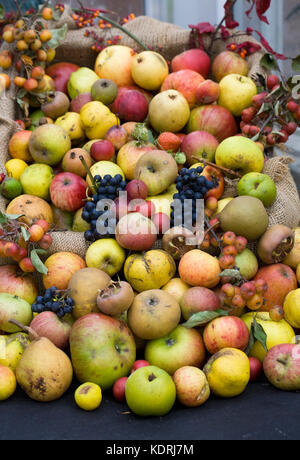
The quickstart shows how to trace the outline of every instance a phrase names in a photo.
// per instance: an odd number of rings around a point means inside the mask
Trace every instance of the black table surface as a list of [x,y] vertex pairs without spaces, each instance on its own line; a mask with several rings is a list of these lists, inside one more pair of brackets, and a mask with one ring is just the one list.
[[171,412],[163,417],[139,417],[129,412],[126,403],[115,402],[110,391],[104,392],[102,403],[95,411],[87,412],[79,408],[74,401],[74,392],[79,383],[74,381],[67,392],[58,400],[47,403],[42,403],[31,400],[19,387],[9,399],[0,403],[0,440],[103,440],[107,441],[136,440],[144,441],[159,440],[166,441],[191,440],[300,440],[300,392],[287,392],[276,389],[264,379],[255,383],[249,383],[244,393],[234,398],[226,399],[211,396],[205,404],[197,408],[188,408],[176,403]]

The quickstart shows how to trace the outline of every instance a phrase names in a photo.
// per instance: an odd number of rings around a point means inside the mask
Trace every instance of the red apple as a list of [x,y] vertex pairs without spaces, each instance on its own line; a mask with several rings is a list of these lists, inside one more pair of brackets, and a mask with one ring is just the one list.
[[140,122],[144,121],[148,113],[148,102],[145,96],[140,92],[136,90],[130,90],[121,95],[118,102],[118,117],[125,122],[133,121]]
[[72,63],[66,62],[58,62],[60,63],[53,64],[46,69],[46,73],[53,79],[55,83],[55,87],[56,91],[61,91],[67,94],[67,84],[72,73],[79,69],[79,66]]
[[128,206],[129,202],[127,198],[123,193],[124,192],[120,192],[120,195],[114,200],[115,204],[116,219],[119,220],[128,213]]
[[136,212],[132,212],[122,217],[119,221],[116,227],[116,234],[115,236],[117,241],[123,248],[132,250],[137,251],[144,251],[148,250],[152,247],[155,242],[157,238],[157,230],[153,222],[149,219],[141,214]]
[[78,94],[75,98],[71,100],[70,107],[70,111],[80,113],[81,108],[87,103],[92,101],[91,95],[90,92],[88,93],[84,93]]
[[31,321],[30,326],[41,337],[46,337],[59,348],[63,349],[67,347],[69,341],[69,337],[72,325],[72,322],[63,319],[59,319],[55,313],[51,311],[44,311],[40,313]]
[[125,388],[128,377],[122,377],[118,379],[114,382],[113,389],[112,388],[114,398],[118,401],[121,402],[125,401]]
[[0,266],[0,292],[18,296],[26,301],[31,304],[33,303],[38,294],[38,288],[34,279],[32,275],[26,274],[26,275],[22,272],[19,273],[17,265],[8,264]]
[[197,48],[193,48],[195,49],[190,49],[179,54],[174,57],[171,62],[171,67],[172,73],[183,69],[188,69],[193,70],[201,74],[205,79],[208,77],[211,63],[210,58],[206,52]]
[[147,201],[137,198],[139,199],[134,199],[129,202],[128,208],[128,212],[137,212],[150,219],[155,212],[155,206],[153,202],[151,201]]
[[142,367],[148,366],[151,364],[147,361],[142,359],[138,360],[136,360],[133,365],[131,369],[131,374],[138,369]]
[[186,158],[186,162],[188,166],[190,166],[198,162],[203,158],[207,159],[208,161],[213,162],[215,157],[215,152],[219,144],[217,140],[213,135],[208,132],[204,131],[194,131],[185,136],[182,142],[181,147],[181,151],[185,152]]
[[152,95],[151,93],[135,85],[130,85],[132,86],[123,86],[118,88],[118,91],[117,96],[113,103],[109,106],[111,111],[116,114],[119,113],[119,101],[121,96],[125,93],[129,91],[134,90],[138,91],[145,96],[148,102],[150,102]]
[[161,91],[165,91],[171,89],[179,91],[185,98],[188,102],[191,109],[196,106],[196,92],[198,87],[205,79],[198,73],[190,69],[178,70],[180,71],[170,73],[165,79],[161,87]]
[[207,310],[211,311],[216,310],[220,307],[220,300],[218,295],[213,291],[209,289],[204,287],[197,286],[187,289],[183,295],[180,303],[183,319],[188,320],[192,314]]
[[91,145],[90,152],[91,157],[97,162],[99,161],[106,160],[111,160],[115,153],[115,150],[113,145],[110,141],[105,139],[101,139],[101,140],[95,142]]
[[133,179],[127,184],[125,189],[129,200],[136,199],[146,199],[148,195],[148,189],[146,184],[142,181],[138,179]]
[[249,357],[250,369],[250,381],[253,382],[257,381],[259,378],[261,374],[262,370],[262,364],[257,358],[253,357]]
[[218,83],[221,79],[227,75],[232,74],[238,74],[242,75],[247,76],[249,71],[249,65],[247,61],[239,56],[238,54],[230,51],[223,51],[217,55],[213,62],[212,67],[212,73]]
[[268,287],[264,294],[265,303],[264,304],[260,311],[268,311],[274,306],[278,305],[283,306],[284,300],[287,294],[291,291],[297,288],[297,279],[294,271],[288,266],[284,264],[274,264],[266,266],[259,269],[253,281],[259,280],[263,280],[267,283]]
[[281,390],[290,391],[295,391],[300,390],[300,345],[288,343],[289,344],[282,344],[276,345],[269,350],[263,362],[263,369],[266,376],[270,383]]
[[63,172],[55,176],[51,183],[50,188],[50,195],[52,203],[58,208],[64,211],[74,212],[78,209],[83,206],[83,201],[86,197],[87,184],[84,179],[79,176],[69,172]]
[[234,117],[227,109],[217,105],[211,104],[213,105],[205,105],[194,108],[191,112],[190,118],[187,125],[187,132],[189,133],[198,130],[202,131],[206,131],[213,135],[220,142],[227,138],[235,135],[238,131],[237,124]]
[[164,213],[160,212],[153,215],[152,220],[155,225],[157,229],[158,234],[162,235],[163,234],[170,229],[170,219],[168,215]]
[[245,350],[249,341],[249,331],[244,321],[238,317],[232,316],[224,316],[216,318],[208,323],[205,327],[203,334],[203,338],[205,346],[209,353],[214,354],[224,348],[236,348],[241,350]]
[[211,104],[217,101],[219,97],[220,91],[220,89],[219,84],[211,80],[205,80],[204,82],[200,83],[200,84],[196,90],[196,99],[197,105],[200,105]]
[[115,149],[118,150],[125,144],[128,142],[128,135],[126,129],[120,125],[115,125],[108,129],[108,130],[105,135],[105,139],[111,142]]

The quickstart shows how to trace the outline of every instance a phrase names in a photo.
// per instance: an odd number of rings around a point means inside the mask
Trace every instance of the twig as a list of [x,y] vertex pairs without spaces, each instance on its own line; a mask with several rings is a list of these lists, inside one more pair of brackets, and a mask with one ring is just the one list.
[[203,158],[198,159],[200,158],[193,156],[192,155],[192,159],[198,160],[198,162],[202,162],[207,165],[215,168],[218,169],[226,174],[234,176],[238,178],[241,178],[242,176],[241,174],[229,169],[215,164]]
[[223,23],[229,15],[229,14],[233,12],[234,7],[237,0],[233,0],[231,7],[228,11],[226,11],[224,16],[219,23],[215,29],[215,30],[212,36],[210,45],[207,52],[210,56],[210,54],[212,50],[213,44]]

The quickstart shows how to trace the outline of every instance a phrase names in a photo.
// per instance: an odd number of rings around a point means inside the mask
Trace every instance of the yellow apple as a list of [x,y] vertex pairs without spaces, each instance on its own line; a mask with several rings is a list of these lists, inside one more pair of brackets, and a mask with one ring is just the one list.
[[145,89],[150,90],[158,90],[161,86],[164,80],[169,72],[168,65],[166,61],[163,56],[156,52],[152,51],[144,51],[134,56],[131,71],[134,82],[139,86]]
[[119,124],[119,120],[117,116],[111,112],[109,108],[99,101],[91,101],[83,106],[80,111],[80,119],[84,130],[86,135],[90,139],[103,139],[108,129],[113,126]]
[[166,291],[174,297],[180,305],[183,294],[190,288],[190,286],[179,278],[172,278],[167,284],[162,287],[163,288],[161,289]]
[[173,201],[173,196],[176,192],[177,194],[176,184],[171,184],[165,193],[154,196],[148,196],[145,200],[150,201],[155,205],[155,213],[163,213],[169,216],[170,216],[171,208],[170,209],[171,204]]
[[[113,177],[119,174],[123,177],[123,181],[125,178],[124,174],[122,170],[119,166],[114,163],[110,161],[103,160],[98,162],[91,166],[90,171],[90,172],[94,178],[96,175],[100,175],[103,178],[106,174],[111,176]],[[92,186],[91,181],[89,175],[87,175],[86,180],[87,184],[90,188],[91,184]]]
[[252,172],[261,172],[264,165],[264,154],[254,141],[245,137],[239,136],[232,136],[221,142],[218,147],[215,154],[215,164],[233,170],[237,170],[241,171],[243,175]]
[[162,92],[161,92],[154,96],[149,105],[149,110],[148,115],[150,123],[156,132],[163,132],[167,131],[175,133],[181,131],[189,120],[190,112],[189,104],[182,94],[176,90],[167,90]]
[[235,116],[240,116],[243,110],[249,107],[252,103],[252,99],[257,93],[257,88],[254,82],[251,78],[237,74],[231,74],[222,78],[219,84],[220,88],[220,93],[218,101],[218,105],[219,105],[227,109]]
[[118,243],[114,238],[103,238],[92,243],[87,250],[85,259],[87,267],[93,267],[102,270],[110,276],[113,276],[120,271],[122,267],[125,260],[126,255],[125,251]]
[[71,140],[72,145],[77,145],[85,139],[85,135],[82,124],[80,116],[77,112],[67,112],[62,116],[56,119],[55,125],[59,126],[67,132]]
[[124,86],[133,85],[134,83],[131,73],[132,66],[134,54],[135,54],[133,49],[129,47],[121,45],[113,45],[105,48],[99,53],[96,59],[94,69],[97,75],[101,78],[109,79],[115,82],[119,87]]

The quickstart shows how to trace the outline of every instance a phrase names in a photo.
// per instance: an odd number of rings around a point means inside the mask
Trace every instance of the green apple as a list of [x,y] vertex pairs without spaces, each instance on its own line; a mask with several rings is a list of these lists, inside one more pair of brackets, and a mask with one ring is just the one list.
[[255,255],[250,249],[246,248],[242,253],[238,254],[235,258],[235,264],[239,269],[242,276],[247,280],[252,280],[256,274],[258,270],[258,261]]
[[256,85],[252,79],[248,77],[237,74],[231,74],[221,78],[223,79],[219,82],[220,92],[218,101],[218,105],[219,105],[227,109],[235,116],[240,116],[243,110],[251,106],[252,102],[252,98],[257,94],[257,89]]
[[30,154],[36,163],[41,163],[51,165],[49,166],[56,165],[60,162],[67,151],[71,149],[71,141],[69,135],[60,127],[53,124],[45,124],[38,127],[33,131],[28,143]]
[[114,238],[104,238],[96,241],[90,245],[86,253],[86,263],[87,267],[92,267],[100,269],[106,272],[108,275],[113,276],[120,271],[125,261],[126,255],[125,251],[118,243]]
[[94,71],[87,67],[82,67],[72,73],[68,82],[67,87],[68,93],[72,100],[74,98],[79,94],[90,92],[93,85],[99,78]]
[[20,177],[20,181],[22,185],[24,193],[34,195],[46,200],[50,199],[49,188],[51,183],[54,176],[53,169],[49,165],[45,164],[40,164],[36,163],[29,166],[24,170]]
[[263,153],[255,142],[248,138],[240,136],[232,136],[221,142],[217,148],[215,154],[215,163],[220,166],[233,170],[239,171],[244,175],[250,172],[262,172],[264,164],[264,158]]
[[276,185],[275,184],[271,177],[266,174],[252,172],[243,176],[239,182],[237,186],[237,192],[239,196],[243,195],[252,196],[259,199],[263,202],[264,206],[268,207],[272,205],[276,199],[277,193]]
[[29,117],[31,120],[31,124],[29,128],[29,130],[33,131],[38,125],[39,127],[39,120],[44,117],[45,117],[45,115],[41,109],[38,109],[34,111],[29,115]]
[[84,232],[90,229],[90,224],[85,221],[82,219],[82,215],[83,207],[82,207],[75,212],[73,220],[72,231],[77,232]]
[[129,376],[125,388],[125,395],[127,404],[132,412],[141,416],[162,416],[168,413],[172,408],[176,399],[176,388],[171,376],[166,371],[155,366],[146,366],[138,369]]
[[173,375],[176,370],[184,366],[191,366],[200,367],[205,358],[205,349],[201,335],[195,328],[188,328],[178,325],[173,331],[161,338],[150,340],[146,343],[145,351],[144,352],[145,360],[151,364],[159,367],[163,369],[171,375]]

